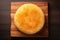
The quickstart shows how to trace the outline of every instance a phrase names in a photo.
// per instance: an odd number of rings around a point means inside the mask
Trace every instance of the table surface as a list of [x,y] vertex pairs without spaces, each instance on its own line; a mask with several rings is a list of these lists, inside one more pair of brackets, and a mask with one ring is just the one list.
[[[48,3],[46,2],[11,2],[11,32],[10,30],[11,34],[11,37],[48,37]],[[16,11],[21,5],[25,4],[26,3],[31,3],[35,4],[41,8],[45,16],[45,23],[43,29],[37,33],[33,35],[29,35],[29,36],[25,34],[21,33],[23,32],[18,31],[18,30],[14,24],[14,15]]]

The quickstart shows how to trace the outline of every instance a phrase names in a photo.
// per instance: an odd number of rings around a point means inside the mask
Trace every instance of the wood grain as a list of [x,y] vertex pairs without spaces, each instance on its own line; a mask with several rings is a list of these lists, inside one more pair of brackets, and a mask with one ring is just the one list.
[[[39,37],[37,36],[43,37],[41,36],[46,37],[48,37],[48,3],[46,2],[11,2],[11,36],[14,37],[24,37],[28,36],[28,37],[30,36]],[[31,3],[35,4],[41,8],[45,16],[45,23],[43,29],[39,32],[33,35],[29,35],[29,36],[22,33],[19,31],[18,30],[14,24],[14,15],[16,11],[21,5],[25,4],[26,3]]]

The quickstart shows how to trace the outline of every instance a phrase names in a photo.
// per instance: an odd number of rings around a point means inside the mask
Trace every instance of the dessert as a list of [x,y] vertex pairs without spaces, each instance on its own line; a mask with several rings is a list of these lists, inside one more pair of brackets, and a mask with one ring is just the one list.
[[17,10],[15,15],[14,18],[14,22],[16,26],[18,29],[19,30],[24,33],[29,34],[34,34],[41,30],[43,27],[44,23],[45,19],[44,21],[44,16],[43,12],[41,8],[34,4],[30,3],[31,4],[24,4],[17,9],[19,10]]

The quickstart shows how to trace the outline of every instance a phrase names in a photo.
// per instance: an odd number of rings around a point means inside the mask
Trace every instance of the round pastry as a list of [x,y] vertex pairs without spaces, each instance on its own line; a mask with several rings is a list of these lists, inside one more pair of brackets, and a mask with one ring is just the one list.
[[43,12],[40,7],[36,6],[38,5],[33,4],[29,3],[31,4],[24,4],[17,9],[19,10],[17,10],[15,15],[14,18],[14,22],[17,28],[22,32],[28,34],[34,34],[41,30],[44,24],[44,16]]

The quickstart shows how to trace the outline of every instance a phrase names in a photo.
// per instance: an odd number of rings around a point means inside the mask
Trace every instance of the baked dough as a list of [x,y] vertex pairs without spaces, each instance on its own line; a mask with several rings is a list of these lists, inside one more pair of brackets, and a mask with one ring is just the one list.
[[41,9],[41,8],[34,4],[30,3],[31,4],[24,4],[17,9],[19,10],[17,10],[15,15],[14,18],[14,22],[17,28],[21,31],[27,34],[32,34],[36,33],[41,30],[44,24],[44,15],[42,10]]

